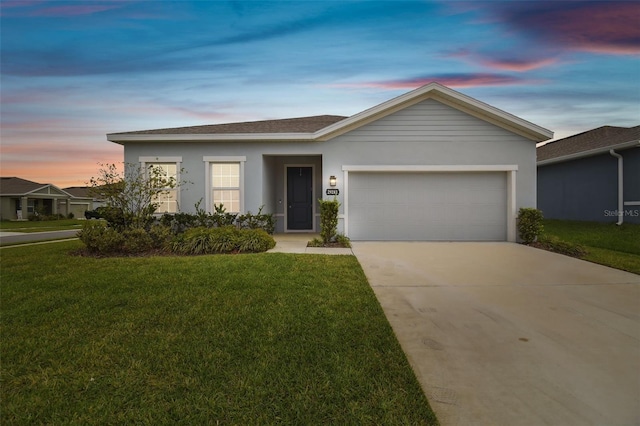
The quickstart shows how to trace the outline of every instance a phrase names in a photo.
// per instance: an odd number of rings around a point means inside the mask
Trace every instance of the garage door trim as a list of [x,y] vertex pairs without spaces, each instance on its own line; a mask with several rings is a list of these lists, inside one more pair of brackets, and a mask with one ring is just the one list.
[[342,165],[344,184],[344,231],[345,235],[349,236],[349,174],[361,172],[387,172],[391,173],[406,172],[440,173],[481,172],[505,172],[507,179],[507,201],[506,199],[507,210],[506,214],[507,220],[507,241],[512,242],[516,242],[516,173],[518,169],[518,165]]

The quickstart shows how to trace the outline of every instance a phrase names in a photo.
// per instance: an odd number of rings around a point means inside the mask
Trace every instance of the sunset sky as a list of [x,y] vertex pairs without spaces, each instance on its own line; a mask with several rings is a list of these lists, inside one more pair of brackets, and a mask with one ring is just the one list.
[[351,115],[434,80],[551,130],[560,138],[604,125],[633,126],[640,124],[640,2],[512,1],[507,2],[395,1],[146,1],[122,0],[66,1],[4,0],[0,3],[1,35],[1,174],[64,187],[85,185],[98,171],[98,163],[121,163],[124,149],[106,140],[106,133],[159,128],[306,116],[320,114]]

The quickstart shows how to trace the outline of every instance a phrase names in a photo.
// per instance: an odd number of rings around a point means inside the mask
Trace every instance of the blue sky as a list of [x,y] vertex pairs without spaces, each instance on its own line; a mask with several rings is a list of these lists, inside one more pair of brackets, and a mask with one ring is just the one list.
[[465,2],[437,1],[160,1],[104,0],[82,1],[4,0],[0,3],[1,37],[1,174],[64,186],[84,185],[98,170],[97,162],[122,162],[122,147],[106,141],[105,133],[135,130],[327,114],[351,115],[434,80],[556,132],[556,139],[604,125],[629,126],[640,125],[640,2],[519,1]]

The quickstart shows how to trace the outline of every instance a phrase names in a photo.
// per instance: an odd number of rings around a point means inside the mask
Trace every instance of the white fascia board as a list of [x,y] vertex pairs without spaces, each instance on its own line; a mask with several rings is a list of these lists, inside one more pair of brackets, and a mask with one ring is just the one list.
[[536,164],[537,166],[541,166],[574,160],[576,159],[588,157],[605,153],[609,153],[610,150],[622,149],[627,148],[631,148],[635,146],[640,147],[640,141],[636,140],[610,146],[598,148],[586,151],[584,151],[550,159],[538,161]]
[[495,172],[518,171],[518,165],[343,165],[341,170],[351,172]]
[[[32,195],[41,196],[47,197],[48,196],[56,197],[61,195],[63,196],[67,196],[72,197],[72,195],[52,184],[46,184],[39,188],[33,190],[26,193],[22,194],[22,196]],[[54,190],[59,192],[61,194],[36,194],[37,191],[40,191],[47,188],[50,188]]]
[[528,138],[537,142],[545,141],[553,137],[553,132],[473,98],[434,82],[404,94],[331,125],[317,131],[314,136],[321,140],[326,140],[344,133],[379,118],[415,104],[427,99],[432,98],[438,101],[487,121]]
[[314,141],[313,134],[309,133],[246,133],[244,134],[133,134],[129,135],[125,134],[107,134],[107,140],[117,143],[126,142],[187,142],[236,141]]

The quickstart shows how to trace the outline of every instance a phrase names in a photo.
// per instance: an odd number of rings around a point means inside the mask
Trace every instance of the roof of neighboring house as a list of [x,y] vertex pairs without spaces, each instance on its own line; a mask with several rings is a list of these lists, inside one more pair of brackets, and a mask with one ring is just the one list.
[[0,194],[5,195],[13,195],[26,194],[37,190],[47,186],[49,184],[43,184],[39,183],[16,177],[0,177]]
[[640,126],[630,127],[603,126],[598,128],[581,133],[565,138],[550,142],[537,148],[537,159],[538,163],[545,162],[558,162],[598,154],[619,147],[632,146],[636,143],[640,143]]
[[121,144],[128,142],[149,142],[204,141],[325,141],[343,134],[371,122],[428,99],[433,99],[527,138],[536,142],[541,142],[553,137],[553,132],[435,82],[432,82],[416,89],[349,117],[330,115],[236,123],[162,129],[108,134],[107,140]]
[[165,134],[214,134],[261,133],[312,133],[323,128],[347,118],[346,116],[324,115],[283,119],[219,124],[148,130],[118,133],[112,135],[142,135]]
[[98,194],[94,192],[94,188],[92,187],[82,186],[84,187],[71,187],[65,188],[62,190],[72,195],[72,196],[76,198],[92,198],[96,200],[100,198]]

